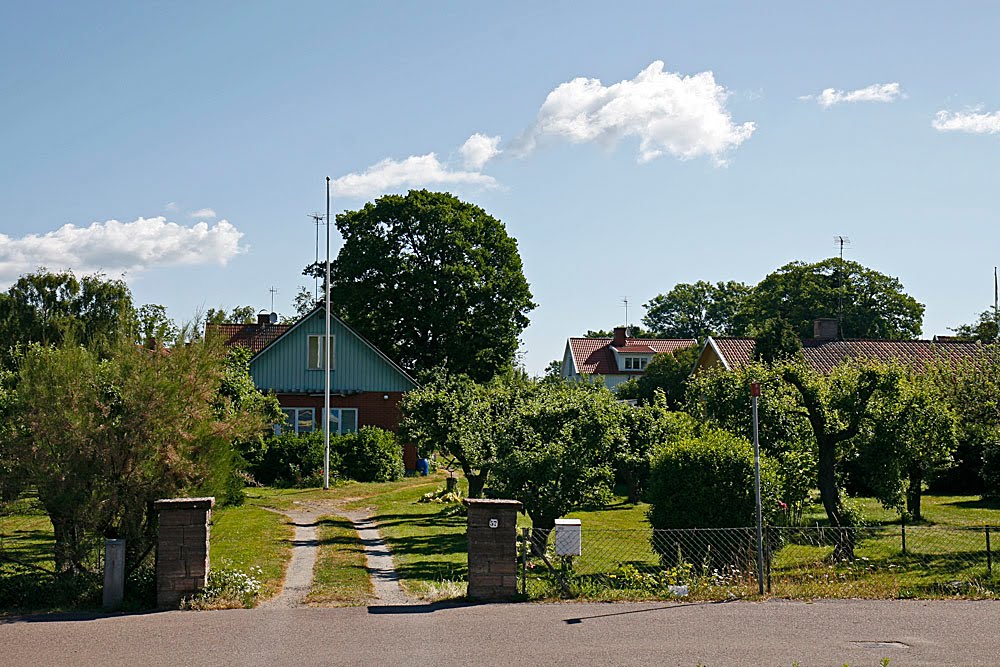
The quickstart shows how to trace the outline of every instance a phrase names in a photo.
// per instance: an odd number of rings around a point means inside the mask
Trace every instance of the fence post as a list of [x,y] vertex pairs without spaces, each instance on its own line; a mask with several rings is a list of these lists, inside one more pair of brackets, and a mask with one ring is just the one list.
[[987,566],[988,575],[992,576],[992,564],[991,541],[991,534],[990,527],[988,524],[985,526],[986,542]]
[[905,512],[901,517],[901,528],[902,550],[902,554],[905,555],[907,554],[906,539],[906,531]]
[[765,561],[766,567],[766,590],[769,595],[771,592],[771,579],[773,555],[771,533],[771,525],[766,525],[764,529],[765,531],[766,557]]
[[527,571],[528,553],[530,546],[530,528],[524,527],[522,530],[522,543],[521,566],[521,591],[522,595],[527,596]]

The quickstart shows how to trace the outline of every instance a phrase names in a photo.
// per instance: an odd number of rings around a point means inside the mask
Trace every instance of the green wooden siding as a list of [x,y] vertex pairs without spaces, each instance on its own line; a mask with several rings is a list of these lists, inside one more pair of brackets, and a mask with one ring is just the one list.
[[[279,393],[314,393],[324,391],[324,374],[322,370],[307,370],[308,336],[325,334],[325,318],[322,310],[316,310],[306,319],[250,362],[250,372],[258,388]],[[407,391],[415,388],[414,384],[368,345],[335,318],[331,318],[331,333],[334,339],[333,348],[334,356],[331,375],[331,391],[338,392],[371,391]]]

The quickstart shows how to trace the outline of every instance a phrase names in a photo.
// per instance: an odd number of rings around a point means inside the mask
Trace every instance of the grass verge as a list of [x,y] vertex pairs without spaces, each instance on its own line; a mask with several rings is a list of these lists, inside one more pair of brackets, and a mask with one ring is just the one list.
[[292,539],[295,530],[287,518],[279,514],[251,505],[213,509],[210,541],[210,557],[213,568],[228,568],[248,572],[251,567],[261,568],[259,575],[262,585],[262,589],[258,599],[265,600],[280,591],[286,568],[291,557]]
[[306,599],[306,603],[319,606],[348,606],[363,605],[372,597],[373,589],[368,572],[363,548],[351,521],[340,517],[326,516],[320,519],[318,530],[319,549],[313,573],[314,577],[311,590]]

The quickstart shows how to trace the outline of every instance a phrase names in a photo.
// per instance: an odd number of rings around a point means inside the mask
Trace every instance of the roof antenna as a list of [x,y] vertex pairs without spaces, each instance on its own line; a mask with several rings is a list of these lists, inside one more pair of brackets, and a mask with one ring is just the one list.
[[[313,220],[316,228],[315,255],[315,261],[314,265],[317,265],[319,261],[318,248],[319,250],[319,229],[321,225],[325,223],[325,219],[324,214],[316,212],[306,215]],[[314,300],[318,302],[318,275],[314,275]]]
[[845,339],[843,327],[843,298],[844,276],[844,261],[843,257],[845,245],[850,245],[851,241],[849,237],[839,235],[834,237],[835,244],[839,245],[838,293],[838,311],[837,315],[838,327],[838,333],[841,340]]
[[271,312],[274,312],[274,297],[277,292],[278,294],[278,290],[272,286],[269,290],[271,297]]
[[625,295],[622,300],[625,310],[625,321],[626,337],[627,337],[629,326],[628,309],[629,297]]

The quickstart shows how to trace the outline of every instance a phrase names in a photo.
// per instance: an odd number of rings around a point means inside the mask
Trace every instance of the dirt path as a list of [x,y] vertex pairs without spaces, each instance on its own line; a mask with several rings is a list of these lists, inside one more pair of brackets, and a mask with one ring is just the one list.
[[371,508],[349,511],[342,506],[351,499],[344,499],[336,502],[318,502],[302,503],[292,510],[271,510],[282,514],[292,519],[295,530],[292,542],[292,555],[281,592],[273,598],[261,604],[260,608],[290,608],[306,606],[305,600],[311,588],[319,543],[317,528],[320,518],[327,515],[336,515],[344,517],[351,521],[359,535],[366,557],[366,565],[374,588],[375,596],[369,606],[398,605],[414,604],[401,588],[390,550],[371,516]]

